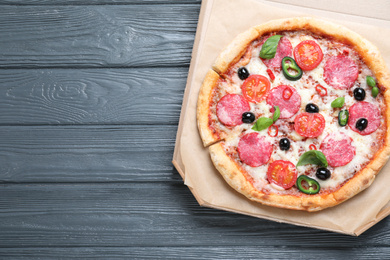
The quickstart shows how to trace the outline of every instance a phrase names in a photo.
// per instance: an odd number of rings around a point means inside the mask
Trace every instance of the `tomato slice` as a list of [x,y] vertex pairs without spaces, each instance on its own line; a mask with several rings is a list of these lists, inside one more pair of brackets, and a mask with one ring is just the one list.
[[270,89],[270,82],[265,76],[259,75],[250,75],[244,82],[241,88],[243,93],[243,95],[247,101],[256,103],[261,101],[263,100]]
[[299,135],[310,138],[319,136],[323,131],[325,127],[325,120],[323,116],[321,114],[317,113],[310,113],[304,112],[298,115],[297,115],[294,121],[294,126],[295,130]]
[[267,175],[268,181],[286,189],[291,188],[295,183],[297,179],[297,172],[296,168],[294,164],[288,161],[280,160],[279,160],[272,162],[269,166],[267,171]]
[[300,68],[303,70],[312,70],[318,66],[321,62],[323,58],[323,54],[321,48],[315,41],[311,40],[307,40],[300,42],[294,49],[294,56],[295,60]]

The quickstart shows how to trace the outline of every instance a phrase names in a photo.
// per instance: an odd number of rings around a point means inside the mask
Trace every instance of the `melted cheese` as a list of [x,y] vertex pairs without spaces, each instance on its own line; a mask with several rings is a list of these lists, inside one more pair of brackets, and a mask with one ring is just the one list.
[[[363,136],[353,131],[347,126],[343,127],[339,126],[337,119],[339,110],[331,108],[331,102],[338,97],[345,96],[345,103],[342,109],[347,109],[357,102],[351,94],[352,90],[358,86],[364,88],[366,92],[366,96],[365,101],[376,104],[383,102],[383,98],[373,98],[370,93],[370,88],[366,83],[366,76],[372,74],[365,64],[360,70],[361,71],[358,78],[351,89],[347,90],[335,90],[324,81],[324,67],[327,55],[338,55],[343,50],[332,48],[328,48],[327,40],[316,40],[309,36],[296,33],[287,33],[293,48],[302,41],[307,39],[314,40],[320,45],[324,55],[324,58],[318,67],[310,71],[305,71],[303,77],[297,81],[290,81],[285,78],[282,73],[274,73],[275,79],[271,85],[271,88],[281,85],[288,85],[293,87],[297,90],[301,97],[301,107],[297,114],[289,119],[280,119],[275,123],[279,128],[279,133],[277,137],[270,137],[265,130],[258,132],[260,135],[265,137],[267,141],[271,142],[274,146],[270,161],[279,160],[284,160],[289,161],[296,165],[300,157],[304,152],[310,150],[309,146],[314,143],[318,149],[325,137],[332,133],[341,139],[343,133],[353,139],[352,145],[356,148],[356,154],[350,163],[344,166],[338,167],[328,167],[331,171],[331,178],[325,181],[315,178],[315,170],[317,168],[310,165],[297,167],[298,175],[306,174],[315,179],[320,183],[322,189],[333,188],[349,179],[365,165],[373,156],[375,152],[370,144],[377,139],[380,133],[380,129],[370,135]],[[316,138],[304,138],[288,127],[288,122],[293,122],[296,115],[305,111],[305,106],[309,103],[314,103],[319,106],[320,114],[323,115],[326,123],[325,128],[321,135]],[[281,192],[285,189],[273,184],[269,185],[266,175],[268,164],[258,167],[251,167],[243,164],[244,169],[251,175],[254,180],[255,187],[260,190],[268,190],[277,193]],[[259,57],[261,45],[252,50],[252,57],[249,63],[245,65],[250,74],[259,74],[268,77],[267,68]],[[230,137],[226,141],[225,145],[226,149],[237,147],[240,135],[252,132],[252,125],[244,124],[235,128]],[[271,107],[265,100],[257,104],[251,103],[251,111],[257,115],[272,118]],[[228,93],[237,93],[242,94],[240,88],[242,81],[235,75],[231,77],[231,82],[223,86]],[[279,147],[278,142],[283,137],[288,137],[291,141],[289,151],[282,151]],[[324,97],[319,96],[315,88],[318,83],[327,89],[328,95]],[[352,52],[350,55],[356,60],[357,55]]]

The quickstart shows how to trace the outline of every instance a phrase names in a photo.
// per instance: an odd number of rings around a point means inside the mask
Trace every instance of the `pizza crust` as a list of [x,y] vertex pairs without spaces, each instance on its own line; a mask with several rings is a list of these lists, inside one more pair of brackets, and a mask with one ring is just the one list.
[[209,147],[209,151],[214,165],[228,184],[234,189],[242,194],[251,200],[270,206],[296,210],[317,211],[338,204],[338,201],[334,198],[333,194],[322,195],[307,195],[303,194],[298,196],[273,194],[266,194],[254,188],[251,180],[244,174],[242,169],[225,153],[223,146],[223,142],[220,142]]
[[[248,198],[266,205],[283,208],[310,211],[316,211],[334,206],[354,196],[371,185],[380,170],[388,160],[390,153],[390,127],[388,121],[390,117],[390,77],[387,66],[374,45],[356,33],[342,26],[308,17],[298,17],[289,19],[274,20],[252,28],[236,37],[230,45],[226,47],[216,60],[212,67],[215,72],[209,71],[202,86],[199,97],[197,112],[199,130],[204,145],[209,147],[211,158],[216,168],[229,185]],[[299,196],[292,195],[266,194],[254,188],[252,182],[237,163],[225,153],[223,146],[223,137],[218,136],[208,128],[208,123],[212,94],[219,78],[233,65],[237,63],[243,55],[251,42],[264,34],[277,31],[303,30],[333,38],[349,45],[357,51],[360,56],[374,74],[381,92],[384,96],[386,108],[385,115],[386,130],[384,145],[374,156],[367,166],[357,173],[335,192],[323,195],[319,194],[313,195],[300,194]]]
[[198,99],[197,106],[197,117],[198,129],[204,146],[206,147],[218,141],[222,140],[218,133],[211,130],[209,126],[209,118],[210,108],[212,104],[213,89],[216,87],[217,83],[220,78],[219,74],[212,70],[209,70],[205,78],[201,87]]
[[259,31],[255,28],[251,28],[248,30],[240,34],[223,50],[214,63],[212,67],[214,71],[215,71],[221,75],[233,64],[235,64],[244,54],[248,45],[254,40],[260,36]]

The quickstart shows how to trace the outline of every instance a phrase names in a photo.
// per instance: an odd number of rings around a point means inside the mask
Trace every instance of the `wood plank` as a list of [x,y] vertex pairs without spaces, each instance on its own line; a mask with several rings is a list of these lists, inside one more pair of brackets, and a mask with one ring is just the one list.
[[206,258],[209,259],[272,259],[288,260],[295,259],[323,259],[325,255],[327,259],[381,260],[387,259],[390,254],[390,247],[337,249],[329,248],[295,248],[271,246],[247,246],[243,245],[237,246],[192,247],[99,247],[43,248],[0,248],[0,255],[5,258],[20,259],[57,259],[65,257],[70,258],[117,259],[119,258],[128,259],[190,259],[197,260]]
[[283,224],[232,213],[200,207],[186,186],[179,182],[171,183],[140,183],[96,184],[85,185],[81,184],[64,184],[52,185],[36,184],[0,185],[0,244],[2,248],[55,247],[143,247],[147,246],[158,247],[200,247],[229,246],[268,247],[306,249],[333,248],[334,252],[350,248],[365,248],[388,247],[390,232],[390,220],[387,218],[359,237],[354,237],[291,225]]
[[169,5],[162,4],[160,5],[120,5],[56,6],[2,6],[0,13],[0,68],[41,67],[145,67],[168,66],[189,66],[190,58],[199,14],[200,4]]
[[18,182],[16,183],[31,182],[45,183],[50,182],[92,182],[145,181],[156,182],[182,180],[171,163],[174,149],[177,126],[142,126],[86,126],[80,127],[76,126],[60,127],[41,126],[31,127],[0,127],[0,183]]
[[169,0],[91,0],[87,1],[77,0],[27,0],[29,1],[23,0],[0,0],[0,5],[132,5],[136,4],[138,5],[161,4],[200,4],[202,0],[173,0],[175,1]]
[[188,68],[169,68],[97,69],[43,69],[33,70],[20,69],[0,70],[0,125],[10,125],[71,124],[154,124],[158,125],[167,124],[178,124]]

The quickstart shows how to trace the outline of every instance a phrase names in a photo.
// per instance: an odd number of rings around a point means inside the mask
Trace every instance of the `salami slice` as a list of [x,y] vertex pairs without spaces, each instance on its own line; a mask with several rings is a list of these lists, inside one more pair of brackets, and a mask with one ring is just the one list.
[[[356,103],[349,108],[349,117],[348,124],[351,129],[356,132],[357,132],[362,135],[367,135],[372,133],[377,130],[381,123],[381,113],[379,108],[375,105],[374,104],[363,101]],[[365,118],[368,122],[367,126],[363,131],[357,130],[356,125],[357,121],[362,118]]]
[[266,141],[264,136],[260,136],[258,133],[254,132],[245,135],[241,137],[238,146],[238,151],[240,159],[242,162],[252,167],[257,167],[266,164],[269,160],[273,150],[271,142]]
[[351,88],[358,77],[359,70],[357,64],[349,57],[345,55],[341,55],[337,56],[333,56],[327,60],[324,69],[324,79],[326,83],[336,89],[347,89]]
[[349,163],[354,157],[356,153],[356,149],[352,144],[352,138],[341,132],[333,133],[326,136],[320,146],[320,150],[322,151],[326,158],[330,166],[335,167],[343,166]]
[[242,124],[242,114],[245,112],[250,111],[250,106],[243,96],[236,94],[227,94],[220,99],[217,105],[217,116],[221,123],[227,126],[234,126]]
[[270,59],[262,59],[263,63],[269,68],[272,69],[276,69],[280,70],[281,68],[281,63],[283,58],[287,56],[292,56],[292,51],[293,49],[291,44],[287,37],[282,37],[279,41],[276,52],[274,58]]
[[[267,103],[272,106],[278,106],[281,113],[279,118],[282,119],[290,118],[299,111],[301,104],[301,98],[298,92],[292,87],[285,85],[280,85],[272,89],[267,97]],[[271,113],[274,109],[273,107]]]

